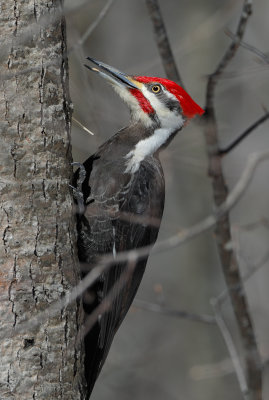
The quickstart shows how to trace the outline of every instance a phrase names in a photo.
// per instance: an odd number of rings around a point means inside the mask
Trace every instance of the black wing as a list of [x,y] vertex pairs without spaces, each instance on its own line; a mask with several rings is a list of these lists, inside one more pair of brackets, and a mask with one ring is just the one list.
[[[78,248],[80,261],[86,266],[93,268],[99,256],[103,254],[124,251],[134,249],[152,244],[156,241],[163,212],[164,198],[164,182],[162,169],[159,160],[152,157],[141,163],[140,168],[134,176],[126,174],[123,181],[123,175],[118,174],[117,168],[113,171],[112,167],[102,165],[102,171],[98,170],[99,157],[92,157],[84,163],[87,175],[83,185],[83,189],[85,204],[89,203],[84,214],[78,217]],[[126,277],[126,281],[118,291],[113,293],[113,297],[108,311],[102,314],[85,338],[85,372],[88,388],[88,397],[89,397],[106,358],[115,334],[130,306],[136,293],[144,273],[148,256],[138,261]],[[102,275],[85,296],[91,301],[84,300],[84,309],[86,315],[91,313],[113,290],[113,286],[117,283],[124,272],[126,273],[126,262],[115,265]]]

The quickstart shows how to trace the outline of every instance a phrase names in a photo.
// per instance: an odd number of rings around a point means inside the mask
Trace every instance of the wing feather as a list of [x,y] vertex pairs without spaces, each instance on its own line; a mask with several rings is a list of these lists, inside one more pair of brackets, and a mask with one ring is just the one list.
[[[78,217],[78,248],[80,261],[92,269],[100,255],[108,253],[117,252],[135,249],[152,244],[156,241],[163,210],[164,200],[164,180],[161,166],[158,158],[150,157],[142,162],[138,171],[133,177],[127,174],[123,179],[121,174],[108,166],[101,171],[97,168],[101,157],[92,157],[85,162],[91,167],[85,179],[83,190],[85,204],[89,203],[84,214]],[[148,256],[138,261],[130,273],[122,288],[113,294],[113,299],[107,312],[103,313],[85,338],[85,371],[89,396],[106,358],[115,334],[126,314],[133,300],[143,276]],[[89,314],[107,297],[126,269],[127,263],[120,263],[113,266],[98,279],[94,286],[89,289],[85,299],[90,298],[91,302],[84,300],[85,315]],[[111,171],[116,173],[111,177]],[[98,185],[95,183],[98,175]]]

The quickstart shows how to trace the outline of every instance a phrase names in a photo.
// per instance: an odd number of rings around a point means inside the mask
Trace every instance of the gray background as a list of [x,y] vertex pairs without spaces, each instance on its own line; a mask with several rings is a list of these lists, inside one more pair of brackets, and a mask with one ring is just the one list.
[[[242,399],[224,341],[217,327],[149,312],[132,307],[115,339],[106,363],[92,395],[92,400],[123,399],[211,400]],[[69,49],[76,45],[69,55],[71,96],[73,101],[75,118],[95,133],[92,137],[73,123],[73,152],[75,161],[82,161],[92,154],[100,144],[128,122],[128,109],[107,84],[83,67],[86,55],[94,57],[131,74],[165,77],[158,53],[144,0],[115,0],[105,17],[82,45],[77,45],[83,34],[96,19],[106,2],[100,0],[78,1],[66,0],[66,8]],[[226,27],[234,32],[241,12],[242,1],[186,0],[159,0],[175,57],[188,92],[200,105],[204,106],[207,75],[213,72],[230,40],[224,31]],[[179,248],[151,256],[137,298],[152,302],[162,302],[171,307],[197,313],[212,313],[210,299],[216,297],[225,288],[212,231],[204,234]],[[244,196],[232,211],[233,245],[237,246],[242,276],[246,274],[264,257],[265,261],[245,284],[263,362],[267,361],[269,352],[268,317],[269,296],[268,291],[268,224],[259,222],[268,216],[268,164],[266,160],[258,169]],[[211,213],[213,208],[210,182],[207,176],[207,161],[202,127],[192,122],[174,140],[162,156],[166,179],[166,203],[159,240],[167,238],[182,228],[189,227]],[[224,145],[228,143],[264,113],[263,107],[269,107],[268,66],[252,53],[240,48],[217,88],[216,103],[220,143]],[[223,160],[226,179],[230,189],[235,185],[246,165],[248,154],[269,148],[268,122],[261,126],[236,149]],[[269,4],[267,0],[256,0],[254,4],[254,13],[247,26],[245,40],[266,53],[268,47],[268,26]],[[240,345],[229,301],[223,302],[222,311],[240,352]],[[265,368],[264,400],[269,397]],[[256,223],[247,230],[243,226],[250,223]]]

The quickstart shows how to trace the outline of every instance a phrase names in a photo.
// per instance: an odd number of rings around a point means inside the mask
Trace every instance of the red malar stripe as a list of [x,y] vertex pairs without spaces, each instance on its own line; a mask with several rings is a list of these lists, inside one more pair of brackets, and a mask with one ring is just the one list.
[[144,96],[140,90],[136,89],[130,89],[130,91],[134,97],[136,97],[141,107],[144,112],[150,114],[150,113],[154,113],[154,109],[152,107],[150,103]]

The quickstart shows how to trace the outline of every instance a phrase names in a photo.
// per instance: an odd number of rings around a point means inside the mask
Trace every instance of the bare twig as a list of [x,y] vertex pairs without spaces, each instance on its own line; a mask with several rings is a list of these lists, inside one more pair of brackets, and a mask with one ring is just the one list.
[[255,229],[260,228],[260,226],[262,226],[267,229],[269,229],[269,219],[265,217],[261,217],[256,221],[252,222],[242,225],[241,225],[237,228],[240,229],[242,231],[251,231]]
[[[216,298],[216,300],[220,303],[226,300],[230,291],[236,291],[240,292],[241,289],[243,284],[247,282],[256,272],[260,270],[269,259],[269,251],[267,251],[255,265],[251,267],[250,271],[243,275],[241,279],[241,283],[240,283],[233,285],[231,285],[228,290],[228,288],[224,289]],[[246,262],[247,261],[243,260],[245,264]]]
[[241,365],[237,351],[231,334],[222,316],[218,303],[215,299],[210,301],[213,308],[215,316],[215,320],[223,337],[233,364],[234,368],[240,387],[242,393],[243,393],[245,400],[247,400],[248,391],[248,387],[242,366]]
[[85,337],[90,330],[97,321],[99,316],[108,311],[109,311],[112,306],[115,299],[119,294],[124,287],[129,278],[132,274],[136,266],[137,257],[134,253],[130,253],[131,255],[127,261],[126,267],[124,271],[105,297],[102,301],[87,318],[84,324],[79,331],[78,338]]
[[76,48],[83,45],[84,43],[89,37],[99,24],[105,16],[115,0],[108,0],[104,7],[102,9],[99,14],[95,19],[94,21],[88,28],[81,37],[69,50],[69,54]]
[[95,134],[91,131],[81,123],[73,116],[72,115],[72,120],[82,129],[91,135],[93,135]]
[[197,314],[186,311],[174,309],[154,303],[149,302],[137,299],[135,299],[133,303],[133,305],[137,308],[148,311],[157,313],[162,314],[166,316],[189,320],[209,324],[215,324],[216,322],[214,316],[205,314]]
[[266,121],[269,117],[269,112],[267,112],[242,133],[234,140],[228,145],[225,147],[221,149],[220,148],[218,153],[222,156],[227,154],[237,146],[252,132],[260,125]]
[[[244,48],[253,53],[263,60],[266,64],[269,64],[269,55],[263,52],[256,47],[247,43],[242,40],[240,42],[240,46]],[[226,29],[225,32],[227,35],[228,36],[234,40],[235,35],[228,29]]]
[[146,2],[153,25],[155,34],[155,37],[158,48],[164,69],[168,78],[176,82],[184,87],[183,83],[178,70],[176,64],[169,41],[167,34],[166,29],[161,12],[158,2],[158,0],[146,0]]
[[[245,359],[247,374],[247,382],[251,397],[256,400],[261,400],[262,372],[262,366],[250,313],[245,293],[244,292],[240,275],[239,266],[233,250],[226,247],[227,243],[231,242],[230,222],[227,214],[219,218],[215,230],[221,264],[226,282],[230,295],[233,308],[240,332],[245,353]],[[224,203],[229,198],[221,164],[221,158],[218,153],[219,145],[218,147],[217,125],[214,106],[214,101],[215,87],[220,77],[227,66],[236,53],[242,39],[248,19],[252,11],[252,0],[245,0],[243,4],[243,8],[234,39],[222,58],[214,73],[209,77],[206,96],[206,122],[205,135],[208,148],[209,160],[209,174],[212,179],[213,192],[216,206]],[[232,290],[235,286],[240,287],[240,290]]]
[[214,109],[214,103],[213,105],[214,97],[214,93],[216,84],[221,75],[233,57],[234,57],[239,46],[245,31],[248,19],[252,12],[252,0],[245,0],[244,2],[242,11],[240,19],[234,39],[223,56],[219,64],[213,74],[211,74],[208,81],[206,99],[206,107],[207,113]]
[[65,295],[42,311],[29,319],[22,322],[18,324],[17,328],[7,332],[7,331],[2,330],[0,334],[0,339],[6,338],[9,334],[12,338],[12,336],[26,332],[40,325],[50,318],[51,318],[58,314],[59,312],[81,296],[81,294],[97,280],[101,274],[107,270],[111,265],[108,261],[107,263],[100,263],[82,280],[72,290],[68,291]]
[[82,294],[85,290],[93,284],[99,276],[116,263],[125,262],[129,260],[136,259],[146,256],[152,250],[152,253],[158,253],[186,243],[214,226],[220,217],[221,219],[238,201],[248,186],[258,165],[263,161],[269,158],[269,150],[262,153],[254,154],[250,157],[244,170],[239,180],[224,202],[224,203],[217,207],[214,214],[207,217],[190,228],[180,232],[173,236],[155,245],[153,249],[152,246],[147,246],[130,251],[118,252],[116,258],[111,254],[103,256],[96,267],[92,269],[82,281],[74,288],[59,300],[37,315],[23,322],[16,324],[16,328],[11,331],[13,332],[3,330],[0,334],[0,339],[4,337],[11,336],[30,330],[57,314],[60,310],[66,307]]
[[[242,275],[242,282],[244,283],[246,282],[258,271],[268,262],[269,258],[269,250],[267,250],[260,256],[258,260],[254,261],[249,259],[249,257],[245,257],[241,248],[240,243],[240,233],[243,230],[237,227],[233,227],[232,231],[233,235],[233,243],[231,243],[231,244],[236,252],[237,257],[240,263],[244,265],[247,272],[243,274]],[[261,225],[262,221],[260,221],[259,228]],[[256,225],[251,223],[252,227]]]

